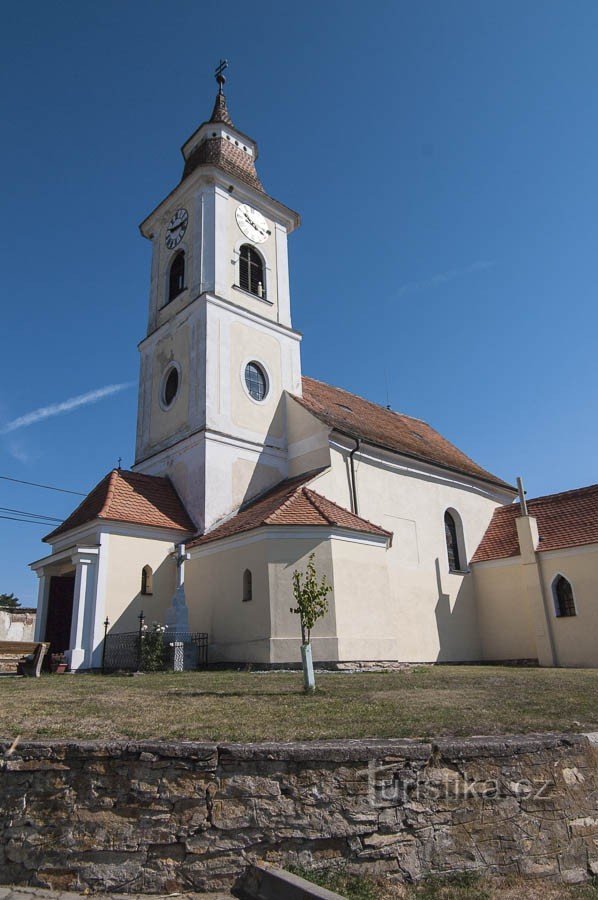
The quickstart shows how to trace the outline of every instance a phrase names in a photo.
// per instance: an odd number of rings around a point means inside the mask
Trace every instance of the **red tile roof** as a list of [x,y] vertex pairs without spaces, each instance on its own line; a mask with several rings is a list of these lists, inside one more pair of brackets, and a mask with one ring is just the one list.
[[169,479],[128,471],[115,469],[105,476],[66,520],[60,526],[45,537],[44,541],[51,541],[58,536],[72,529],[98,518],[111,521],[116,521],[176,530],[188,533],[195,533],[196,529],[176,491]]
[[201,545],[265,526],[282,526],[337,527],[365,533],[374,534],[390,538],[391,533],[354,514],[310,489],[306,485],[322,470],[318,470],[281,482],[263,495],[249,502],[241,508],[239,512],[210,531],[188,543],[188,547]]
[[512,486],[481,467],[468,457],[425,422],[388,409],[344,390],[307,377],[303,377],[303,398],[295,397],[297,401],[330,427],[371,444],[486,481],[504,488],[515,490]]
[[[540,540],[537,551],[563,549],[583,545],[598,543],[598,484],[587,487],[528,500],[528,513],[537,518]],[[472,559],[471,563],[519,556],[519,548],[515,521],[520,515],[520,503],[497,507],[485,534]]]

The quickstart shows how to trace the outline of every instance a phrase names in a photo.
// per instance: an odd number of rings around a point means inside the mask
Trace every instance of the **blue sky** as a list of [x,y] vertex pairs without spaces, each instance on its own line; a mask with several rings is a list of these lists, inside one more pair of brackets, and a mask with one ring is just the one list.
[[[215,89],[212,70],[222,55],[230,60],[227,94],[234,123],[260,143],[259,171],[268,192],[301,213],[304,225],[291,239],[291,286],[295,326],[304,333],[303,371],[428,421],[484,466],[510,481],[523,474],[531,496],[596,482],[596,376],[598,197],[598,4],[591,2],[439,2],[311,2],[301,4],[140,0],[89,2],[22,2],[3,5],[0,43],[2,139],[2,377],[0,383],[0,475],[86,492],[122,457],[126,467],[133,462],[139,341],[145,333],[150,248],[136,226],[181,178],[180,146],[211,110]],[[46,552],[39,539],[49,528],[0,518],[0,591],[15,591],[27,605],[35,601],[36,581],[25,565]],[[60,517],[68,513],[78,497],[0,480],[0,507]],[[7,428],[30,412],[91,394],[68,410]]]

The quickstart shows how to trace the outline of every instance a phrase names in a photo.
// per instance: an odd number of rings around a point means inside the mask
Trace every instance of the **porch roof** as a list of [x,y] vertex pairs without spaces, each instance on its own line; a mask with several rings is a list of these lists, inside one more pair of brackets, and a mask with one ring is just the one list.
[[65,521],[42,539],[47,542],[52,542],[56,537],[95,519],[101,519],[175,530],[188,534],[196,533],[196,529],[173,485],[168,478],[153,476],[125,470],[114,469],[104,477]]

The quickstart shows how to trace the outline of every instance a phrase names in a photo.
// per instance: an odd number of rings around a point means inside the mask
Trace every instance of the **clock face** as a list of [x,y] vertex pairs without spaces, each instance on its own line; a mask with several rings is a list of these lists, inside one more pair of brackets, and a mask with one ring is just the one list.
[[188,213],[186,209],[180,208],[174,214],[166,227],[165,242],[168,249],[172,249],[178,245],[182,239],[186,231],[188,223]]
[[236,212],[236,220],[239,227],[245,236],[255,243],[261,243],[267,240],[269,234],[268,225],[266,220],[262,214],[248,205],[242,204],[237,207]]

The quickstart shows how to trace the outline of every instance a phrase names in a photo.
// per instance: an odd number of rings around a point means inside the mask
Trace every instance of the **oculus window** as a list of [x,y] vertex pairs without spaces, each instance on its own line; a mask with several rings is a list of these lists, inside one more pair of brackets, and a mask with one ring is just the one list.
[[250,395],[254,400],[259,401],[264,400],[268,392],[268,380],[264,371],[258,363],[254,362],[249,362],[246,367],[244,376],[246,387]]
[[163,406],[167,408],[171,406],[174,402],[178,393],[179,387],[179,372],[177,366],[172,366],[167,372],[163,381],[162,392],[162,400]]

